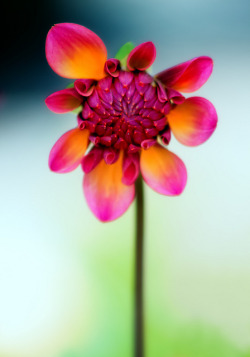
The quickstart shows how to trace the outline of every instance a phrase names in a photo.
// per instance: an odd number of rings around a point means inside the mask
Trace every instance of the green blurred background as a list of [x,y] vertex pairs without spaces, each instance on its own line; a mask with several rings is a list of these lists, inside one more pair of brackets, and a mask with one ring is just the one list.
[[68,81],[56,76],[45,62],[44,45],[47,32],[55,22],[75,22],[90,28],[104,40],[111,58],[126,41],[132,41],[136,44],[150,40],[157,46],[157,58],[153,68],[154,73],[199,55],[212,56],[215,65],[212,77],[196,95],[203,96],[212,101],[218,111],[219,124],[215,133],[207,143],[197,148],[184,147],[172,139],[170,148],[184,160],[188,169],[189,179],[185,192],[178,198],[170,198],[158,195],[146,187],[146,307],[146,357],[250,357],[250,250],[249,192],[250,174],[249,159],[250,147],[249,72],[250,54],[249,0],[212,0],[208,1],[184,0],[166,1],[162,0],[90,1],[71,0],[29,1],[23,2],[5,2],[3,6],[5,23],[1,22],[0,115],[0,151],[1,161],[0,210],[0,357],[132,357],[133,339],[133,303],[134,205],[120,220],[107,224],[100,224],[88,209],[82,193],[82,173],[80,169],[67,175],[57,175],[50,172],[47,166],[47,158],[51,147],[60,135],[75,125],[74,115],[54,115],[44,106],[44,98],[54,91],[66,87]]

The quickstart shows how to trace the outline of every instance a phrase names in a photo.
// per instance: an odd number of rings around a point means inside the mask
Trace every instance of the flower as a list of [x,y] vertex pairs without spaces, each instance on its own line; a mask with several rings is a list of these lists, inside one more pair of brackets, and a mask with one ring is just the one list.
[[49,166],[52,171],[59,173],[70,172],[81,164],[84,173],[83,188],[88,205],[97,218],[103,221],[111,221],[121,216],[129,207],[135,196],[135,184],[140,172],[145,182],[158,193],[171,196],[179,195],[184,190],[187,179],[187,170],[182,160],[168,149],[172,133],[178,141],[187,146],[195,146],[204,142],[212,135],[217,123],[217,115],[214,106],[206,99],[199,97],[185,98],[179,91],[187,93],[197,90],[206,82],[212,72],[213,62],[211,58],[204,56],[195,58],[152,76],[146,70],[155,62],[156,50],[153,42],[145,42],[134,48],[130,43],[124,45],[115,58],[107,59],[107,51],[103,42],[94,32],[80,25],[68,23],[61,23],[52,27],[47,36],[46,43],[46,57],[51,68],[62,77],[76,79],[72,87],[53,93],[45,101],[49,109],[57,113],[64,113],[78,109],[77,126],[62,135],[52,148],[49,157]]

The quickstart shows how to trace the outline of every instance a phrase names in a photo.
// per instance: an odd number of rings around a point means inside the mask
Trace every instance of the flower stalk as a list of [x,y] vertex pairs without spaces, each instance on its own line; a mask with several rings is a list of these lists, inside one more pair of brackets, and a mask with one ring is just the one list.
[[144,310],[143,285],[143,281],[144,241],[144,198],[142,177],[140,175],[136,183],[136,233],[135,256],[135,322],[134,320],[135,325],[134,330],[135,334],[134,339],[134,357],[144,357]]

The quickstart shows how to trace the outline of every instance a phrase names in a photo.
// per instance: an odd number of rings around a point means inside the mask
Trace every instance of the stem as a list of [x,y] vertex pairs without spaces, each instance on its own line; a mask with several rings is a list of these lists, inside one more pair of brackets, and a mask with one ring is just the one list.
[[143,252],[144,216],[144,203],[143,186],[142,177],[140,176],[136,183],[136,236],[135,269],[135,326],[134,357],[144,357],[144,330],[143,307]]

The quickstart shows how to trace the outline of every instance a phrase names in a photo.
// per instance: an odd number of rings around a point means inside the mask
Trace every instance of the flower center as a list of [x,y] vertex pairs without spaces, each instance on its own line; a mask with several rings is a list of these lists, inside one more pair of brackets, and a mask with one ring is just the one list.
[[96,146],[113,147],[116,149],[123,149],[131,153],[140,150],[141,147],[146,148],[155,143],[158,135],[160,135],[168,129],[167,117],[166,117],[171,107],[170,103],[165,99],[159,98],[156,84],[151,76],[145,72],[137,72],[120,71],[119,76],[115,78],[110,75],[100,80],[96,85],[91,95],[85,98],[83,105],[83,109],[80,115],[80,119],[84,121],[85,127],[91,131],[90,139]]

